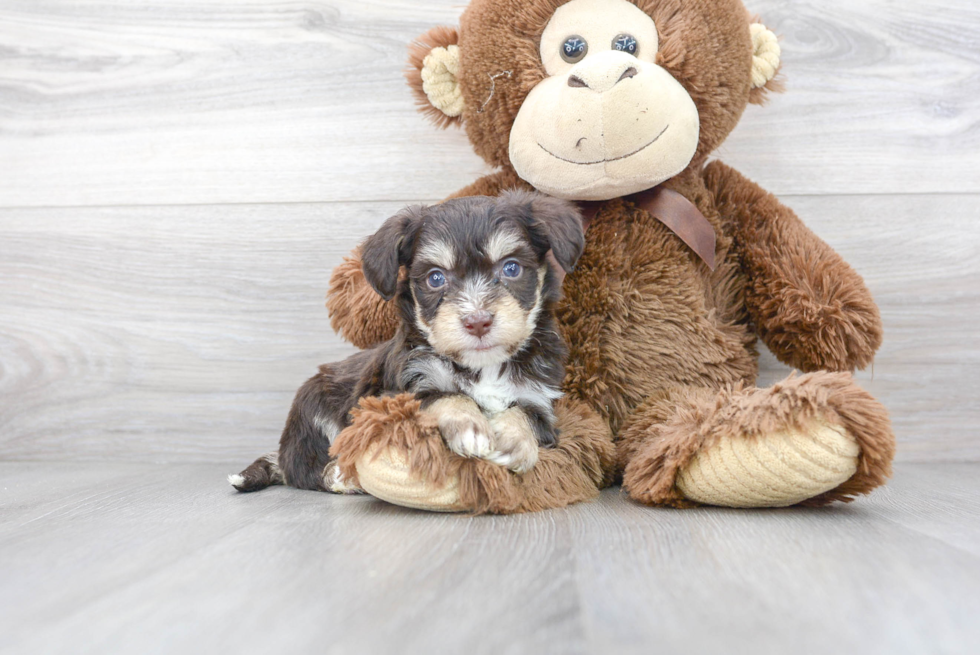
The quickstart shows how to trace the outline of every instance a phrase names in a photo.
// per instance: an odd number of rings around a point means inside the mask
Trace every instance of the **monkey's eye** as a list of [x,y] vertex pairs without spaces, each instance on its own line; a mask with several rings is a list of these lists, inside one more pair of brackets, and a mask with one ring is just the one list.
[[522,274],[522,266],[515,260],[509,260],[501,267],[501,272],[503,277],[511,279],[516,279]]
[[560,54],[563,60],[569,63],[576,63],[584,58],[588,50],[588,43],[580,36],[574,35],[568,37],[562,44],[560,48]]
[[625,52],[631,55],[636,56],[638,48],[637,40],[631,35],[627,34],[620,34],[613,39],[612,48],[617,51]]
[[433,269],[428,273],[427,282],[430,288],[434,289],[438,289],[446,284],[446,277],[443,271],[437,269]]

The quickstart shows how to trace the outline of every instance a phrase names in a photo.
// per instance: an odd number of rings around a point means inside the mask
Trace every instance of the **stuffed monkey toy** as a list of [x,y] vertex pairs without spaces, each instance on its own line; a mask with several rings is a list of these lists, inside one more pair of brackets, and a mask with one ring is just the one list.
[[[497,170],[453,195],[496,195],[510,188],[532,189],[582,203],[587,245],[576,269],[565,277],[557,321],[570,350],[563,396],[557,403],[559,446],[542,451],[536,468],[520,476],[488,461],[457,456],[446,448],[435,426],[411,395],[364,399],[331,449],[343,475],[373,494],[396,504],[433,510],[508,513],[557,507],[594,497],[602,487],[619,480],[632,499],[653,506],[778,507],[848,501],[879,486],[889,477],[895,442],[884,407],[854,382],[849,371],[869,365],[883,337],[879,313],[859,274],[772,195],[720,161],[707,161],[730,133],[749,103],[760,104],[774,88],[780,50],[774,34],[751,18],[740,0],[471,0],[456,29],[434,28],[411,47],[408,78],[422,109],[440,126],[462,125],[475,151]],[[396,328],[396,312],[365,282],[357,250],[333,274],[327,301],[334,327],[353,344],[366,348],[390,337]],[[768,388],[756,388],[758,338],[783,362],[801,371]]]

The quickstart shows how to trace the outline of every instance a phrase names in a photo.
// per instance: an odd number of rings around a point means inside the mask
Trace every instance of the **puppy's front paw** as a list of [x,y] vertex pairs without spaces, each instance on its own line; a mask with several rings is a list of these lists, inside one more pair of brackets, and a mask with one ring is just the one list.
[[516,473],[521,474],[531,470],[536,464],[538,460],[538,442],[533,428],[526,414],[520,408],[512,407],[490,419],[490,426],[493,433],[496,449],[486,459],[508,468]]
[[462,396],[454,396],[437,400],[426,411],[435,417],[440,431],[448,447],[454,452],[465,457],[476,457],[485,458],[494,451],[494,443],[490,425],[477,405],[469,398]]
[[449,448],[454,452],[462,456],[486,458],[493,452],[493,440],[489,423],[483,418],[476,420],[468,416],[462,416],[456,419],[449,419],[444,423],[440,421],[440,431]]

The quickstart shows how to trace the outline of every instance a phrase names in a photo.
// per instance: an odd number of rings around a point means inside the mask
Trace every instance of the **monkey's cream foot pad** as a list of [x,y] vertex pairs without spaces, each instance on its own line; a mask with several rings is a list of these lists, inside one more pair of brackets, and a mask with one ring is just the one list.
[[836,488],[852,477],[857,470],[860,451],[858,444],[843,428],[819,420],[804,427],[786,430],[756,438],[725,438],[697,453],[689,465],[680,470],[675,484],[686,498],[706,504],[734,507],[779,507],[793,505]]
[[407,457],[399,449],[391,447],[384,449],[374,447],[368,449],[358,460],[356,465],[357,477],[362,488],[373,496],[391,503],[411,508],[447,512],[463,511],[467,509],[460,501],[459,492],[459,481],[457,477],[448,477],[440,486],[413,476]]

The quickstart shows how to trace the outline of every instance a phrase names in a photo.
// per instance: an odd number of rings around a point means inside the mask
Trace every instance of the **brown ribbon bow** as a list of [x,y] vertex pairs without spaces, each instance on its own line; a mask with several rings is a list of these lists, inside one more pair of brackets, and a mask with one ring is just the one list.
[[[700,257],[711,270],[715,270],[715,255],[716,237],[713,227],[693,203],[677,192],[658,186],[626,198],[660,221],[673,232]],[[597,214],[604,202],[586,201],[579,203],[583,217],[583,230],[587,231],[590,224]]]

